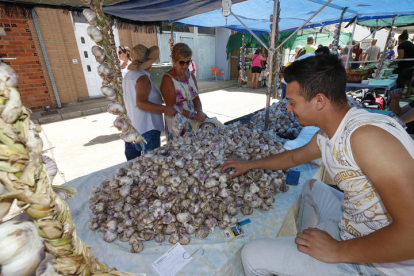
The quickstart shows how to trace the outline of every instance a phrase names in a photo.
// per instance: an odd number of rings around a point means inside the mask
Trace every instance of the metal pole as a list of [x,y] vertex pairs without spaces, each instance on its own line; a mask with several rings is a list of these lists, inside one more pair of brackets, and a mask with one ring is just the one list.
[[303,27],[314,17],[324,8],[333,0],[329,0],[319,9],[307,20],[300,26],[287,38],[281,43],[279,45],[275,50],[279,49],[284,43],[285,43],[294,35]]
[[349,56],[352,55],[352,52],[350,52],[353,48],[353,46],[351,47],[354,36],[357,23],[358,18],[356,18],[354,22],[353,30],[351,36],[348,46],[348,53],[345,65],[345,69],[349,68],[348,67],[349,60]]
[[265,117],[265,125],[264,130],[266,131],[268,130],[269,118],[269,114],[270,100],[271,90],[273,79],[273,58],[275,51],[275,46],[276,26],[277,8],[278,0],[274,0],[273,19],[271,33],[271,37],[269,54],[268,58],[269,64],[269,72],[267,84],[266,100]]
[[269,52],[269,49],[266,44],[251,31],[232,11],[229,12],[244,26],[246,30],[256,38],[263,47],[265,47]]
[[34,23],[36,32],[39,39],[39,43],[41,47],[41,49],[45,62],[50,79],[52,85],[53,91],[57,104],[58,108],[62,107],[60,99],[55,81],[47,53],[42,36],[37,18],[36,13],[34,9],[32,9],[32,16]]

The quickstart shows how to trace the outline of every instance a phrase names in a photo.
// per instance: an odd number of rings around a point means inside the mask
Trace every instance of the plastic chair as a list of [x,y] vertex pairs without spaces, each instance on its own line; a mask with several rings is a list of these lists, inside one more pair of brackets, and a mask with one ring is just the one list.
[[220,67],[216,66],[212,66],[211,69],[212,73],[212,77],[213,75],[216,79],[217,82],[217,77],[220,77],[220,75],[223,79],[224,81],[224,75],[225,75],[223,71],[218,68]]

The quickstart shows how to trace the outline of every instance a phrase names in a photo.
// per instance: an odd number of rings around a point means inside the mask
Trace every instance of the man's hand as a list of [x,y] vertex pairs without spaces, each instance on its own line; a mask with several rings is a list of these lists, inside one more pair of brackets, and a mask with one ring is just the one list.
[[237,171],[229,176],[231,177],[229,178],[233,178],[242,174],[246,172],[250,169],[248,165],[249,161],[244,160],[235,158],[232,157],[225,161],[222,168],[222,172],[229,168],[233,168]]
[[194,120],[199,122],[203,122],[207,119],[209,118],[204,112],[200,111],[198,112],[197,112],[194,118]]
[[340,248],[339,244],[340,242],[331,237],[328,233],[319,229],[315,228],[308,228],[303,231],[303,233],[298,233],[295,241],[297,245],[298,250],[303,253],[307,254],[321,261],[328,263],[336,263],[340,262],[339,253]]

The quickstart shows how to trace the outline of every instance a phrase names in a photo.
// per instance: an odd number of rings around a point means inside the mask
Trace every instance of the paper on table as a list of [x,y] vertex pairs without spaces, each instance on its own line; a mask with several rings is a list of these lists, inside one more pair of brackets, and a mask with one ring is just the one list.
[[[173,247],[152,263],[153,268],[157,271],[160,276],[173,276],[183,267],[192,260],[192,258],[180,243],[177,242]],[[186,255],[186,257],[183,256]]]

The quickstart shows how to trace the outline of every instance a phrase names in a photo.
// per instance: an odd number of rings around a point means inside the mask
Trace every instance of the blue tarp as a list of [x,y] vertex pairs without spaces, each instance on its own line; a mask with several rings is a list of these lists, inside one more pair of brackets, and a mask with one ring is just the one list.
[[[394,15],[407,15],[414,14],[414,0],[377,0],[373,1],[361,0],[332,0],[332,2],[310,21],[306,27],[320,27],[338,22],[342,11],[344,7],[348,7],[344,17],[346,22],[350,20],[358,14],[358,20],[364,20],[380,18],[388,18]],[[270,32],[270,23],[269,18],[273,11],[273,0],[252,0],[233,5],[231,9],[249,28],[255,32]],[[327,1],[317,0],[280,0],[281,12],[279,26],[280,31],[294,30],[302,24]],[[231,15],[227,17],[223,17],[221,13],[220,9],[177,21],[184,24],[202,27],[223,27],[239,31],[246,32],[245,28]]]
[[[221,9],[221,0],[133,0],[110,6],[107,6],[103,9],[105,13],[117,16],[121,18],[137,21],[159,21],[172,20],[184,18],[199,14],[205,13],[217,9]],[[246,0],[233,0],[232,3],[239,3]]]

